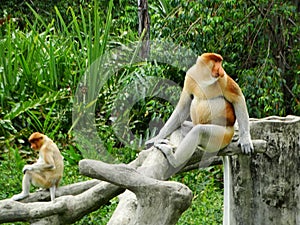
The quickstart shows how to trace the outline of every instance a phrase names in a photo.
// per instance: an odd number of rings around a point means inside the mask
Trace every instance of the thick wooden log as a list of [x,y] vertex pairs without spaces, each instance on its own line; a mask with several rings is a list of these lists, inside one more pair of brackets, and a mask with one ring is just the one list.
[[[63,196],[69,195],[73,195],[74,196],[82,193],[87,190],[88,190],[93,187],[100,183],[101,181],[94,179],[95,180],[90,180],[64,186],[60,187],[56,190],[56,198]],[[33,193],[32,193],[26,198],[20,201],[21,202],[23,203],[36,202],[50,201],[50,192],[47,190],[40,190]]]
[[[114,165],[92,160],[82,160],[80,163],[80,172],[85,175],[112,183],[131,191],[136,195],[137,201],[137,206],[135,216],[133,220],[127,221],[128,225],[132,224],[139,225],[169,225],[176,224],[182,213],[190,206],[192,198],[192,193],[188,187],[181,183],[168,181],[161,181],[151,178],[140,173],[135,169],[125,164]],[[124,224],[124,220],[123,222],[120,224]]]
[[[99,182],[99,183],[80,194],[74,196],[70,195],[59,197],[53,202],[43,202],[25,203],[14,201],[10,199],[0,201],[0,223],[22,221],[26,221],[32,224],[43,224],[56,225],[71,224],[83,217],[85,215],[98,209],[99,207],[108,203],[110,199],[118,195],[124,191],[122,188],[106,182]],[[86,183],[91,185],[92,182]]]
[[259,138],[267,141],[267,148],[265,153],[248,156],[246,155],[241,155],[229,157],[224,169],[228,173],[225,179],[225,187],[224,206],[225,208],[223,225],[263,225],[267,224],[278,225],[300,225],[300,175],[299,171],[300,167],[300,117],[292,116],[287,117],[270,117],[262,119],[251,119],[251,134],[253,139]]
[[[221,165],[223,161],[223,156],[243,155],[243,154],[240,147],[239,147],[237,142],[232,142],[230,145],[223,149],[218,152],[214,153],[208,154],[208,157],[204,157],[205,152],[200,149],[199,147],[192,157],[186,165],[180,172],[184,172],[196,169],[208,167],[208,166]],[[254,152],[253,154],[261,153],[265,153],[267,146],[267,142],[263,140],[253,140]]]
[[[184,199],[184,205],[181,201],[182,206],[178,206],[177,204],[171,204],[165,209],[169,210],[161,210],[162,214],[154,216],[157,220],[152,220],[150,216],[142,216],[145,214],[139,210],[147,201],[150,203],[152,198],[148,199],[146,194],[142,196],[143,199],[137,197],[141,195],[133,194],[134,190],[129,191],[130,189],[125,192],[121,197],[118,206],[114,212],[112,217],[108,223],[108,225],[126,224],[138,224],[136,225],[145,224],[153,225],[158,224],[174,224],[178,221],[179,217],[187,205],[185,204],[190,204],[189,197],[190,191],[184,186],[180,188],[175,184],[171,184],[172,187],[167,188],[168,192],[162,191],[171,201],[166,201],[169,203],[173,202],[173,203],[177,202],[176,199]],[[159,182],[159,186],[164,185],[170,185],[170,183],[166,183],[164,182],[160,183],[164,176],[165,171],[169,168],[168,162],[161,151],[155,148],[150,149],[141,152],[138,158],[144,159],[139,163],[135,163],[137,172],[148,178],[154,178],[156,182]],[[158,205],[153,204],[157,207],[151,207],[149,212],[156,214],[158,214],[159,210],[157,210]],[[138,186],[136,191],[143,191],[144,187],[142,186]],[[177,211],[171,214],[175,208]],[[153,194],[158,193],[158,188],[156,192],[153,192]],[[179,193],[182,188],[183,193]],[[161,195],[156,195],[159,196],[164,199]],[[148,215],[152,213],[148,213],[144,215]],[[180,190],[176,191],[177,187]],[[149,196],[152,196],[150,193]]]

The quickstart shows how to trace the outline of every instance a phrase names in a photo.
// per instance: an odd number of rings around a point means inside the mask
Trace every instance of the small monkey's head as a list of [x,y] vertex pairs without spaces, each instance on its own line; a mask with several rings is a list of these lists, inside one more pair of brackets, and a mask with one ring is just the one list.
[[215,78],[223,77],[225,73],[224,69],[222,67],[222,61],[223,59],[221,55],[214,53],[205,53],[198,57],[197,64],[200,63],[204,63],[208,68],[211,72],[211,75]]
[[31,135],[28,140],[29,140],[30,144],[31,144],[31,148],[34,150],[39,150],[43,144],[45,140],[45,135],[42,134],[38,132],[36,132],[32,134]]

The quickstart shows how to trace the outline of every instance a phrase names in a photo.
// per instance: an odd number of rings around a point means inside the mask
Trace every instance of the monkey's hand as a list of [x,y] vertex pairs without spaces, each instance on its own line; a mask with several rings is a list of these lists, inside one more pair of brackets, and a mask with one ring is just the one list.
[[165,156],[170,164],[175,168],[176,168],[178,163],[174,156],[174,151],[173,153],[174,148],[170,144],[166,144],[163,142],[161,143],[155,143],[154,146],[162,152]]
[[153,144],[154,146],[155,138],[155,137],[145,142],[146,149],[147,148],[148,148],[152,146]]
[[241,148],[242,152],[246,154],[250,154],[254,152],[254,148],[252,143],[251,138],[249,135],[244,135],[246,136],[241,136],[238,143]]
[[158,136],[156,136],[154,137],[149,140],[145,142],[146,147],[149,148],[153,145],[155,146],[156,143],[161,143],[162,142],[162,138]]
[[29,171],[32,170],[33,170],[33,169],[32,165],[25,165],[22,171],[23,174],[25,174],[28,169]]

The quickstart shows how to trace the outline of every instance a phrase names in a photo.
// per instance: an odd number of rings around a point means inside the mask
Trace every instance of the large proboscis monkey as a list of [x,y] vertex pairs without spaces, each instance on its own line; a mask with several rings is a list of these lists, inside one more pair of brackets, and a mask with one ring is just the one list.
[[[180,99],[174,111],[169,119],[156,137],[149,140],[146,144],[152,143],[164,153],[172,167],[174,172],[186,164],[194,152],[198,145],[204,150],[210,152],[215,152],[225,147],[230,143],[234,133],[234,125],[236,118],[239,126],[239,143],[243,153],[251,153],[253,149],[249,128],[249,117],[244,97],[241,90],[238,85],[232,78],[227,75],[222,66],[222,56],[214,53],[205,53],[198,57],[196,64],[189,69],[186,74],[183,90],[181,94]],[[179,127],[189,116],[192,118],[193,127],[183,139],[177,148],[174,154],[170,145],[166,145],[163,140]]]
[[22,171],[24,174],[22,184],[22,192],[12,197],[13,200],[21,200],[28,196],[30,191],[30,184],[33,184],[35,186],[51,190],[50,191],[51,201],[55,200],[55,192],[58,185],[63,175],[64,164],[63,163],[63,158],[56,144],[47,136],[37,132],[35,132],[29,137],[29,141],[32,149],[39,152],[39,157],[36,163],[29,165],[25,165]]

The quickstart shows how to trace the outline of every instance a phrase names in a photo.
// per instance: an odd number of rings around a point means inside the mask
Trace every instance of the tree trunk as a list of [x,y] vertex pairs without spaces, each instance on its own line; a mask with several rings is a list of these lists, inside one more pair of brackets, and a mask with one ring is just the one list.
[[150,52],[150,17],[148,11],[148,0],[138,0],[138,16],[139,22],[138,33],[142,40],[140,55],[141,58],[144,59],[148,57]]
[[295,117],[289,116],[285,118],[277,117],[271,117],[259,120],[251,120],[251,133],[253,139],[259,138],[267,141],[267,151],[263,154],[256,154],[251,156],[243,155],[234,156],[226,159],[225,163],[224,206],[225,210],[223,224],[226,225],[264,225],[268,224],[277,225],[300,225],[300,175],[299,171],[300,167],[300,117]]
[[[188,187],[178,182],[165,181],[161,181],[151,178],[140,173],[135,169],[127,165],[117,165],[107,164],[99,161],[91,160],[82,160],[80,163],[80,169],[83,174],[96,178],[107,181],[132,191],[136,196],[132,196],[129,192],[127,195],[134,199],[134,209],[130,215],[134,215],[134,217],[123,218],[125,214],[127,216],[128,207],[123,209],[121,214],[123,219],[117,218],[117,221],[112,224],[143,225],[175,225],[183,212],[190,206],[192,198],[192,193]],[[155,170],[152,166],[151,168]]]

